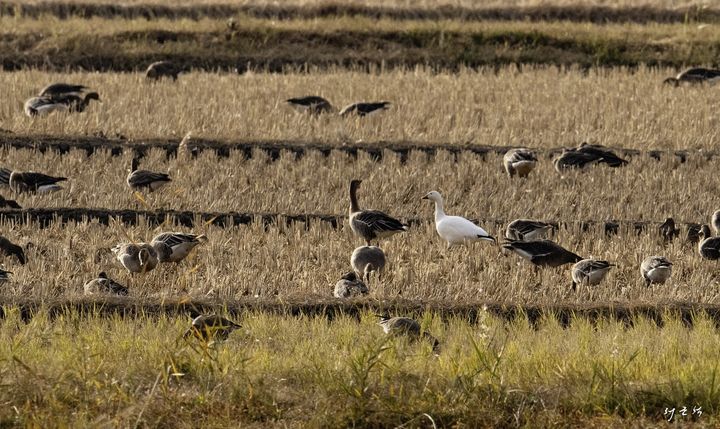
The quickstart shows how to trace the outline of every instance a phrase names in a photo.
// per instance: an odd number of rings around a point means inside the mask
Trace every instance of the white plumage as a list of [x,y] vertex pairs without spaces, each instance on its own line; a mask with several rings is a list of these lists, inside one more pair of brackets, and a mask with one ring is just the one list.
[[484,240],[495,242],[495,238],[490,235],[482,228],[465,218],[458,216],[449,216],[445,214],[442,196],[436,191],[431,191],[422,199],[429,199],[435,203],[435,225],[438,233],[448,244],[448,248],[457,245],[473,241]]

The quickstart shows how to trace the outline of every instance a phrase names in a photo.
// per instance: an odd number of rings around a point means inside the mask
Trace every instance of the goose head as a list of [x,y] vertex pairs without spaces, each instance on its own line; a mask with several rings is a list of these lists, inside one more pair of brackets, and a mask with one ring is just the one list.
[[99,102],[101,102],[99,95],[97,92],[90,92],[85,95],[85,103],[89,103],[90,100],[95,100]]
[[670,85],[675,86],[673,87],[678,87],[680,82],[679,81],[679,80],[673,77],[669,77],[663,81],[663,84]]
[[341,280],[354,281],[358,280],[357,279],[357,276],[355,272],[348,272],[341,277]]
[[350,187],[351,191],[356,191],[360,186],[362,182],[362,180],[356,179],[352,179],[350,183]]
[[103,279],[108,279],[107,274],[103,271],[98,274],[98,278]]
[[707,224],[703,224],[700,229],[699,234],[700,239],[701,241],[712,236],[709,226]]
[[150,258],[150,253],[148,249],[143,247],[139,251],[138,256],[140,263],[141,266],[145,266],[148,262]]
[[437,203],[442,203],[442,198],[439,192],[435,191],[431,191],[423,197],[421,198],[424,199],[430,200]]

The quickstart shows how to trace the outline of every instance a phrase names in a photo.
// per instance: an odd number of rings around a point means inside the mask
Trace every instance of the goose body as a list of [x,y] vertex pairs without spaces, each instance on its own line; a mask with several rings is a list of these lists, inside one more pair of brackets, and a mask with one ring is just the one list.
[[380,102],[373,102],[365,103],[367,102],[354,103],[347,106],[342,109],[339,113],[340,116],[347,116],[353,114],[362,117],[372,114],[375,114],[384,110],[386,110],[391,103],[387,101]]
[[175,81],[182,70],[173,63],[169,61],[158,61],[150,64],[146,70],[146,78],[149,79],[158,80],[164,77],[171,77]]
[[106,272],[100,272],[97,278],[87,282],[84,286],[84,294],[87,295],[103,294],[118,295],[124,296],[128,295],[128,289],[126,286],[122,285],[107,277]]
[[711,235],[709,227],[706,225],[702,225],[700,232],[700,240],[698,245],[698,249],[699,253],[703,258],[711,260],[716,260],[720,259],[720,237],[714,237]]
[[183,334],[184,338],[194,336],[205,341],[216,340],[226,340],[231,333],[235,330],[240,328],[242,326],[230,320],[218,315],[201,315],[194,318],[189,329]]
[[681,83],[694,84],[700,84],[704,83],[715,84],[720,78],[720,70],[695,67],[697,68],[691,68],[681,72],[675,77],[666,78],[663,83],[672,85],[678,87]]
[[83,85],[70,84],[64,83],[54,83],[49,85],[42,89],[38,95],[41,97],[55,97],[65,95],[73,95],[80,96],[87,87]]
[[366,281],[369,281],[369,276],[371,272],[382,272],[386,263],[386,257],[384,252],[378,246],[362,246],[356,248],[351,255],[351,265],[355,273]]
[[380,320],[379,324],[387,335],[402,335],[410,337],[412,339],[418,339],[422,337],[430,341],[433,347],[435,351],[439,346],[439,341],[428,332],[422,332],[420,324],[413,319],[405,317],[390,317],[386,315],[379,315]]
[[314,114],[328,113],[333,111],[333,108],[329,101],[319,96],[304,96],[306,97],[291,98],[286,100],[287,103],[295,109],[299,111]]
[[534,152],[524,148],[515,148],[517,149],[512,149],[505,153],[503,160],[503,164],[506,171],[509,176],[512,177],[516,175],[522,178],[527,177],[537,164],[537,157]]
[[131,164],[131,171],[126,180],[129,187],[133,190],[138,190],[147,189],[152,192],[160,188],[172,180],[168,174],[154,172],[146,170],[138,170],[138,165],[139,161],[134,157]]
[[510,240],[502,245],[504,249],[512,251],[535,265],[540,266],[558,267],[570,263],[575,263],[580,261],[584,258],[566,249],[550,240],[538,240],[528,241]]
[[531,241],[545,238],[546,234],[553,229],[552,225],[548,223],[536,220],[522,219],[516,219],[506,226],[505,237],[510,240]]
[[672,241],[675,237],[679,236],[680,230],[676,226],[674,219],[672,217],[668,217],[660,226],[658,230],[661,237],[663,241],[668,242]]
[[22,247],[13,243],[5,237],[0,236],[0,254],[7,256],[14,256],[22,266],[26,263],[26,257],[24,251]]
[[556,171],[561,172],[570,169],[582,169],[595,164],[604,164],[614,168],[626,165],[628,161],[618,156],[611,150],[601,145],[593,145],[583,142],[577,147],[569,149],[564,149],[560,156],[556,158],[553,162]]
[[7,209],[5,208],[14,209],[21,209],[22,207],[14,200],[9,200],[0,195],[0,209]]
[[335,284],[334,291],[334,296],[337,298],[347,298],[356,297],[368,294],[369,291],[365,283],[353,272],[349,272],[342,276],[342,278]]
[[609,271],[614,265],[605,260],[583,259],[573,265],[571,272],[572,282],[572,289],[575,290],[578,284],[591,286],[599,284],[606,276]]
[[7,168],[0,168],[0,185],[9,185],[9,183],[10,175],[12,174],[12,170]]
[[99,100],[99,95],[95,92],[90,92],[83,97],[73,94],[63,94],[52,96],[33,97],[27,100],[24,105],[24,112],[28,117],[43,116],[55,111],[82,112],[85,110],[92,100]]
[[716,235],[720,235],[720,210],[716,210],[713,214],[711,218],[711,223],[712,227],[715,232]]
[[469,220],[459,216],[449,216],[445,214],[442,196],[436,191],[431,191],[422,198],[433,201],[435,205],[435,224],[436,230],[440,237],[447,242],[448,249],[453,246],[481,240],[495,242],[496,240],[482,228],[476,225]]
[[372,240],[388,237],[397,233],[406,231],[409,228],[396,219],[381,211],[375,210],[361,210],[357,198],[357,190],[362,182],[359,180],[352,180],[350,184],[350,199],[351,203],[349,211],[349,220],[350,226],[353,232],[364,239],[369,247]]
[[10,279],[10,274],[12,274],[12,272],[11,271],[7,271],[3,269],[0,268],[0,284],[8,282]]
[[166,232],[158,235],[152,239],[151,244],[156,251],[159,262],[171,262],[178,263],[185,259],[196,246],[208,239],[203,235],[199,235],[174,232]]
[[578,152],[587,154],[597,157],[600,163],[603,163],[611,167],[620,167],[628,164],[629,162],[615,154],[611,149],[601,145],[589,144],[584,142],[574,149]]
[[67,180],[67,178],[50,176],[42,173],[32,172],[23,172],[13,171],[10,176],[9,183],[10,188],[16,193],[21,193],[25,192],[30,193],[48,193],[57,191],[63,189],[58,183]]
[[112,250],[119,262],[131,273],[145,273],[151,271],[157,266],[158,262],[157,254],[154,248],[150,244],[144,243],[129,243],[115,246]]
[[647,286],[653,283],[661,284],[666,282],[670,277],[672,273],[672,263],[667,258],[660,256],[650,256],[641,262],[640,270],[642,278],[645,280]]

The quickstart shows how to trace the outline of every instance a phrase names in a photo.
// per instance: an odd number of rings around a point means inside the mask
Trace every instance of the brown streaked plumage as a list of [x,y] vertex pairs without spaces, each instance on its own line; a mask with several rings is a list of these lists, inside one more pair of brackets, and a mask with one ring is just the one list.
[[11,190],[16,193],[47,193],[56,191],[63,188],[57,183],[68,179],[67,178],[50,176],[42,173],[32,172],[23,172],[13,171],[10,176],[9,183]]
[[351,203],[349,211],[349,222],[353,232],[364,239],[369,247],[372,240],[391,236],[397,233],[407,231],[408,227],[396,219],[391,217],[383,212],[376,210],[360,210],[357,198],[357,190],[362,182],[359,180],[352,180],[350,184],[350,199]]
[[662,284],[666,282],[669,278],[671,276],[673,264],[666,258],[662,256],[649,256],[641,264],[640,269],[641,275],[648,287],[652,283]]
[[147,79],[151,79],[158,80],[164,77],[171,77],[174,81],[178,79],[178,75],[183,71],[173,63],[169,61],[158,61],[149,65],[147,69],[145,74]]
[[680,235],[680,230],[676,226],[674,219],[672,217],[668,217],[659,227],[659,233],[664,242],[669,242]]
[[146,189],[151,192],[156,190],[163,186],[172,180],[168,174],[154,172],[147,170],[138,170],[139,159],[133,158],[131,165],[131,171],[127,177],[126,181],[129,187],[133,190],[139,190]]
[[546,234],[553,229],[553,225],[542,221],[526,219],[516,219],[506,226],[505,237],[510,240],[515,240],[528,241],[541,239],[545,238]]
[[339,298],[347,298],[356,297],[368,294],[369,291],[365,283],[357,276],[355,272],[348,272],[342,276],[340,280],[335,284],[334,291],[334,297]]
[[411,318],[403,317],[391,317],[387,315],[377,315],[380,319],[379,324],[387,335],[404,335],[409,337],[414,340],[425,338],[432,344],[433,350],[437,350],[439,348],[440,344],[438,340],[428,332],[422,331],[419,323]]
[[570,263],[574,263],[583,259],[582,257],[549,240],[535,240],[529,241],[509,240],[502,245],[503,249],[509,250],[514,252],[523,258],[538,266],[558,267]]
[[533,151],[523,148],[516,148],[508,150],[503,157],[503,163],[505,170],[510,177],[514,177],[516,175],[521,178],[527,177],[537,164],[537,156]]
[[605,277],[609,271],[614,265],[605,260],[583,259],[573,265],[571,272],[572,282],[572,290],[575,291],[578,284],[591,286],[599,284]]
[[720,237],[713,237],[711,233],[708,225],[702,225],[700,232],[700,241],[698,244],[698,252],[703,258],[711,260],[716,260],[720,259]]

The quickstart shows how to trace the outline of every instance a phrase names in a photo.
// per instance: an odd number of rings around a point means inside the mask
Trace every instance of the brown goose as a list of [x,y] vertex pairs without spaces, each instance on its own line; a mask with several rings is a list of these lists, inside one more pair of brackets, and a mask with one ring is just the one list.
[[673,264],[666,258],[661,256],[650,256],[641,262],[640,270],[642,278],[646,281],[646,287],[653,283],[661,284],[666,282],[669,278],[671,276]]
[[169,262],[178,263],[185,259],[196,246],[207,240],[206,235],[199,235],[176,232],[166,232],[157,235],[152,239],[151,244],[155,249],[157,253],[159,261],[164,263]]
[[74,113],[79,113],[85,110],[92,100],[101,101],[97,92],[91,92],[82,97],[72,94],[64,94],[51,97],[50,96],[34,97],[27,100],[24,105],[24,112],[29,117],[43,116],[54,111],[64,111]]
[[158,262],[157,254],[154,248],[150,244],[144,243],[128,243],[115,246],[112,250],[119,262],[131,273],[145,273],[151,271],[157,266]]
[[100,272],[97,278],[87,282],[84,286],[84,294],[87,295],[104,294],[119,295],[124,296],[128,295],[128,288],[125,286],[109,278],[105,272]]
[[169,61],[158,61],[150,64],[146,70],[146,78],[151,79],[158,80],[164,77],[171,77],[174,81],[178,79],[178,75],[183,71],[173,63]]
[[553,230],[553,225],[545,222],[535,220],[523,219],[516,219],[506,226],[505,237],[510,240],[530,241],[533,240],[543,239],[549,231]]
[[156,190],[168,183],[172,181],[168,174],[154,172],[146,170],[138,170],[139,159],[133,158],[131,165],[131,171],[127,177],[127,183],[130,188],[134,190],[138,190],[147,189],[151,192]]
[[223,317],[218,315],[201,315],[194,318],[189,329],[184,333],[183,337],[187,339],[188,337],[193,336],[204,341],[217,340],[223,341],[227,339],[230,334],[235,330],[241,328],[241,325]]
[[409,337],[414,340],[422,338],[426,339],[433,345],[433,350],[437,350],[439,348],[440,344],[438,340],[428,332],[422,331],[419,323],[411,318],[403,317],[391,317],[387,315],[377,315],[380,319],[379,324],[383,329],[386,334],[395,336],[400,335],[404,335]]
[[584,258],[572,252],[549,240],[537,240],[529,241],[509,240],[502,245],[503,249],[512,251],[537,266],[541,266],[558,267],[570,263],[578,262]]
[[688,224],[686,234],[686,241],[693,245],[700,241],[700,232],[702,225],[700,224],[692,223]]
[[619,157],[611,150],[601,145],[593,145],[583,142],[577,147],[568,149],[564,149],[560,156],[553,161],[554,166],[556,170],[561,173],[569,169],[583,169],[588,166],[595,164],[605,164],[613,168],[627,165],[628,161]]
[[352,180],[350,184],[350,199],[351,203],[349,211],[349,221],[352,231],[357,235],[363,238],[369,247],[371,244],[371,240],[388,237],[397,233],[407,231],[408,226],[403,224],[398,220],[378,210],[361,210],[358,203],[357,195],[357,190],[362,182],[361,180]]
[[89,89],[85,86],[81,85],[62,83],[54,83],[47,86],[41,90],[38,96],[43,97],[49,97],[51,98],[59,96],[68,95],[73,95],[80,96],[84,90]]
[[299,111],[315,115],[319,114],[332,112],[334,109],[328,100],[318,96],[304,96],[306,97],[291,98],[286,100],[293,108]]
[[662,83],[678,87],[681,83],[696,84],[708,83],[713,84],[717,82],[720,77],[720,70],[714,69],[701,68],[697,67],[688,69],[680,73],[675,77],[666,78]]
[[26,257],[24,251],[22,247],[13,243],[4,237],[0,236],[0,254],[7,256],[15,256],[20,264],[23,265],[26,263]]
[[375,114],[381,111],[386,110],[391,103],[387,101],[380,102],[372,102],[368,103],[362,102],[358,103],[354,103],[343,108],[339,113],[340,116],[347,116],[353,114],[362,117],[372,114]]
[[676,226],[674,219],[672,217],[668,217],[659,227],[659,233],[662,238],[664,242],[671,242],[674,238],[679,236],[680,230]]
[[362,246],[356,248],[352,253],[350,262],[353,269],[357,276],[361,277],[364,281],[369,282],[370,273],[375,272],[381,273],[386,263],[386,257],[384,252],[378,246]]
[[614,265],[605,260],[583,259],[573,265],[571,272],[572,282],[572,290],[575,291],[578,284],[591,286],[599,284],[605,277],[609,271]]
[[334,296],[337,298],[348,298],[361,296],[369,293],[368,289],[365,283],[357,276],[355,272],[348,272],[342,276],[340,280],[335,284],[334,291]]
[[702,225],[700,232],[700,241],[698,245],[698,249],[699,253],[703,258],[711,260],[716,260],[720,259],[720,237],[714,237],[711,235],[710,228],[706,225]]
[[523,178],[527,177],[537,164],[537,156],[533,151],[523,148],[515,148],[506,152],[503,158],[503,164],[506,171],[510,177],[516,176]]
[[63,189],[58,183],[68,179],[64,177],[57,177],[35,172],[23,172],[13,171],[10,176],[9,181],[10,188],[16,193],[21,193],[25,192],[30,193],[45,193],[54,192]]

